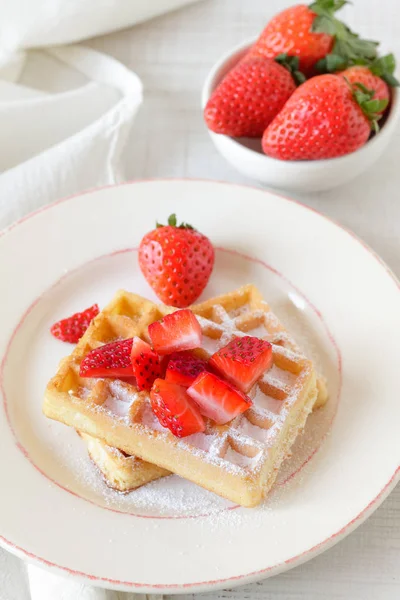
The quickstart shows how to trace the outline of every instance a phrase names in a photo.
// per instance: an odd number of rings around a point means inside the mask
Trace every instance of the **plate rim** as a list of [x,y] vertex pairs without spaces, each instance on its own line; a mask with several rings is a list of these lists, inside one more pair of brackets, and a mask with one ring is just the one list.
[[[139,590],[145,593],[151,592],[164,593],[184,593],[188,590],[199,592],[221,589],[228,585],[233,587],[249,583],[278,574],[306,562],[330,548],[343,539],[359,526],[378,508],[400,480],[400,465],[393,474],[378,494],[370,501],[368,505],[339,530],[314,546],[280,563],[256,571],[227,578],[184,584],[145,584],[108,578],[83,572],[59,565],[32,553],[0,535],[0,546],[21,558],[41,566],[47,570],[75,578],[87,584],[93,584],[106,588],[126,591]],[[102,191],[124,186],[147,183],[188,183],[207,183],[255,190],[259,192],[268,194],[297,205],[318,215],[346,233],[362,246],[380,264],[397,286],[400,292],[400,281],[383,259],[363,240],[352,231],[344,226],[334,219],[305,204],[278,191],[266,189],[251,185],[212,179],[196,178],[163,177],[138,179],[119,183],[96,187],[61,198],[52,203],[48,203],[23,216],[0,231],[0,238],[6,236],[15,228],[39,214],[70,200]]]

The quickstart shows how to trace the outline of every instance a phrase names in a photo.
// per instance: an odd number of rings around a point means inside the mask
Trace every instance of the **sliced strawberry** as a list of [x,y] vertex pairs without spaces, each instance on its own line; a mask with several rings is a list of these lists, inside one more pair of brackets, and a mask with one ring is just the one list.
[[205,428],[205,424],[198,409],[195,404],[189,397],[184,388],[180,386],[158,378],[154,383],[150,393],[151,404],[153,411],[162,425],[170,430],[176,437],[185,437],[194,433],[203,432]]
[[268,370],[272,365],[273,358],[271,343],[252,336],[236,337],[226,346],[215,353],[210,359],[210,363],[220,374],[243,392],[248,393],[251,388],[264,372]]
[[252,401],[248,397],[225,381],[213,374],[208,372],[202,372],[196,379],[192,385],[188,388],[187,393],[197,404],[201,413],[214,421],[218,424],[224,424],[230,421],[239,414],[246,411],[252,405]]
[[149,325],[148,330],[154,349],[159,354],[164,355],[174,352],[193,349],[201,346],[202,334],[200,325],[192,311],[188,309],[183,309],[167,315],[160,320]]
[[125,340],[113,342],[104,345],[89,352],[82,361],[80,367],[80,376],[85,377],[112,377],[116,378],[123,377],[134,377],[131,358],[133,339],[131,338]]
[[97,304],[94,305],[82,312],[76,313],[69,317],[59,321],[52,326],[50,331],[54,337],[63,341],[76,344],[86,331],[90,324],[93,318],[99,314],[99,308]]
[[207,362],[193,355],[191,352],[186,351],[172,354],[167,367],[165,379],[171,383],[175,383],[184,387],[189,387],[201,372],[208,370]]
[[140,390],[150,390],[155,380],[156,379],[161,376],[161,367],[158,355],[151,349],[150,345],[138,337],[134,337],[132,345],[131,357],[133,372],[136,378],[137,386]]

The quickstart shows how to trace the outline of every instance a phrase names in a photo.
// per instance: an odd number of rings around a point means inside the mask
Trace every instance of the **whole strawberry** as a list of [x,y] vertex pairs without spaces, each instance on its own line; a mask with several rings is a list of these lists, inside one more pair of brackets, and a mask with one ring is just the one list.
[[177,225],[176,214],[169,217],[167,226],[159,225],[143,237],[139,249],[139,264],[143,274],[159,298],[163,303],[181,308],[187,307],[198,298],[208,283],[214,264],[214,249],[209,239],[189,225],[184,223]]
[[228,135],[234,137],[261,137],[265,129],[282,108],[296,88],[296,84],[302,82],[305,78],[298,70],[298,58],[289,59],[283,54],[275,60],[267,58],[250,58],[240,61],[225,77],[212,94],[204,110],[204,119],[209,129],[216,133]]
[[328,63],[347,65],[349,59],[373,59],[376,55],[376,43],[366,40],[362,40],[343,23],[335,18],[335,12],[347,3],[346,0],[316,0],[308,6],[302,4],[291,7],[278,14],[268,23],[250,52],[250,56],[261,56],[273,58],[282,53],[299,57],[299,69],[307,75],[313,75],[318,62],[325,60],[323,70],[332,71],[326,65],[326,57],[329,56]]
[[387,106],[387,100],[374,100],[374,91],[360,89],[357,85],[351,86],[342,76],[327,74],[312,78],[298,88],[288,101],[283,109],[265,131],[262,141],[263,151],[269,156],[283,160],[309,160],[333,158],[353,152],[365,144],[370,136],[371,128],[377,129],[378,114]]

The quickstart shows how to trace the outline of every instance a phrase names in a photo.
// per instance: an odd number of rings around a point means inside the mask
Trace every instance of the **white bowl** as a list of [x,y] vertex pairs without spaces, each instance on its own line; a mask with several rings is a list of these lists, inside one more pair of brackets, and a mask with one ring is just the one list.
[[[245,176],[262,183],[269,187],[298,192],[320,191],[330,189],[343,184],[359,175],[370,167],[376,161],[388,144],[394,132],[400,111],[399,93],[394,89],[390,112],[380,132],[357,151],[342,157],[332,159],[309,161],[283,161],[266,156],[262,151],[260,139],[246,138],[234,138],[209,131],[211,138],[221,155]],[[254,41],[254,40],[243,43],[224,55],[213,67],[207,77],[202,90],[202,103],[203,109],[215,88],[228,71],[237,63]]]

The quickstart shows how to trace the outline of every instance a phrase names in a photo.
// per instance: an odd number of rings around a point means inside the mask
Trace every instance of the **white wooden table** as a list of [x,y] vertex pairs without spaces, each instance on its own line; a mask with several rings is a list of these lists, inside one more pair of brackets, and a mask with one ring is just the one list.
[[[293,3],[289,0],[205,0],[200,3],[128,30],[92,40],[88,44],[117,58],[139,74],[145,85],[145,103],[137,123],[126,158],[128,178],[179,177],[208,178],[251,184],[234,171],[215,151],[203,123],[200,107],[200,94],[202,83],[213,62],[226,50],[245,39],[253,37],[275,11]],[[400,485],[367,522],[334,548],[306,564],[281,575],[253,585],[209,594],[203,598],[255,598],[285,600],[398,600],[400,596]],[[396,274],[400,277],[400,200],[398,190],[400,182],[400,131],[390,147],[371,172],[346,186],[330,192],[298,198],[353,230],[383,257]],[[371,38],[386,40],[385,47],[394,51],[400,58],[400,3],[396,0],[353,0],[353,6],[346,7],[343,12],[351,25],[357,24],[357,30]],[[9,584],[6,590],[0,590],[0,600],[29,600],[16,581],[24,577],[23,570],[17,561],[4,563],[4,554],[0,554],[0,572],[7,567]],[[130,600],[134,595],[109,593],[108,598]]]

